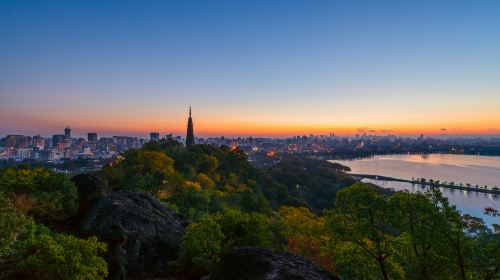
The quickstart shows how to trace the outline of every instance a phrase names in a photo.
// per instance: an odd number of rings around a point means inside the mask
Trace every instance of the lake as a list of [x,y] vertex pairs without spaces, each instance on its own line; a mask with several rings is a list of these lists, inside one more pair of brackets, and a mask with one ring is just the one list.
[[[379,175],[402,179],[423,178],[444,181],[459,183],[483,186],[487,185],[490,189],[495,186],[500,187],[500,157],[487,156],[436,154],[428,155],[385,155],[353,160],[337,160],[333,161],[350,167],[353,174],[364,174]],[[451,189],[440,188],[444,195],[461,211],[483,219],[487,224],[500,223],[500,218],[484,215],[483,211],[485,207],[493,207],[500,210],[500,196],[496,195]],[[383,187],[397,190],[420,191],[425,191],[427,187],[415,184],[400,182],[364,179],[365,182],[371,182]]]

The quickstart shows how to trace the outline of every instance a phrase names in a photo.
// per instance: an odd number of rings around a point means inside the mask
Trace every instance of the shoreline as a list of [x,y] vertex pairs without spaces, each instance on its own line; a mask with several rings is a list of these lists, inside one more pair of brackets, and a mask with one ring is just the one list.
[[496,195],[500,195],[500,190],[487,189],[463,186],[459,186],[455,185],[424,181],[416,180],[410,180],[404,179],[385,176],[369,174],[362,174],[346,173],[350,175],[355,179],[359,180],[364,178],[369,179],[386,181],[403,182],[413,184],[423,185],[433,187],[441,187],[445,188],[461,190],[477,192],[486,193]]

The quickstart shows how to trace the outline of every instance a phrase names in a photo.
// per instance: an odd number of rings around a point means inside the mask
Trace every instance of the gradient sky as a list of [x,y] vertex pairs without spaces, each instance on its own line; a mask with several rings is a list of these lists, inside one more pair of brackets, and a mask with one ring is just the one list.
[[196,134],[207,136],[267,135],[280,136],[315,133],[353,134],[366,131],[381,134],[500,134],[500,1],[421,0],[415,1],[308,1],[304,0],[200,1],[40,1],[0,0],[0,134],[49,134],[59,132],[68,124],[78,136],[93,130],[103,136],[121,134],[145,136],[151,131],[185,134],[188,105],[192,106]]

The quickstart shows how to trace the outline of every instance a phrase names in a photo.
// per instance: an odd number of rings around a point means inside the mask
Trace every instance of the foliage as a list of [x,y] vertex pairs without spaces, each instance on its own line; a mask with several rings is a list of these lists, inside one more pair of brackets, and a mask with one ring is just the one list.
[[26,214],[31,215],[38,221],[49,222],[60,221],[72,215],[76,209],[77,205],[77,191],[76,187],[70,179],[66,175],[53,172],[47,169],[41,168],[36,168],[32,169],[23,167],[12,167],[0,170],[0,189],[7,197],[11,199],[17,209]]
[[45,227],[33,224],[29,224],[27,234],[25,239],[18,242],[18,254],[15,258],[17,259],[15,267],[18,276],[21,275],[38,279],[105,279],[108,273],[106,261],[98,255],[106,251],[106,244],[97,241],[96,237],[91,237],[86,240],[76,238],[70,235],[55,233],[51,232]]
[[[358,183],[337,193],[337,198],[335,203],[336,209],[329,212],[328,218],[332,236],[339,243],[350,250],[354,250],[359,251],[363,260],[370,260],[374,263],[373,266],[378,265],[380,275],[385,279],[397,279],[402,278],[402,269],[397,263],[393,261],[393,248],[396,230],[391,222],[389,211],[387,211],[388,202],[387,197],[377,193],[377,190],[369,185]],[[375,275],[366,275],[369,277],[375,277]]]
[[285,250],[304,256],[324,268],[332,272],[335,272],[335,254],[332,250],[327,250],[326,246],[330,240],[330,236],[326,230],[325,225],[325,218],[316,215],[307,208],[301,207],[302,208],[288,207],[284,206],[279,209],[280,221],[281,229],[286,239]]
[[318,212],[324,209],[332,208],[335,200],[336,192],[340,189],[354,183],[353,179],[348,175],[344,173],[348,168],[339,164],[336,164],[325,161],[306,159],[295,159],[287,159],[270,168],[268,172],[272,179],[286,186],[289,196],[288,201],[282,201],[281,205],[302,206],[306,206]]
[[[237,246],[255,245],[278,248],[302,255],[324,268],[347,279],[499,279],[500,263],[500,233],[485,226],[483,220],[459,213],[436,188],[424,193],[395,192],[384,190],[373,185],[353,181],[343,166],[313,160],[286,158],[276,165],[265,170],[251,166],[242,150],[225,147],[217,148],[206,145],[196,145],[189,149],[173,140],[147,143],[144,148],[128,150],[120,159],[104,167],[102,175],[113,189],[131,189],[152,195],[194,221],[188,228],[182,243],[180,258],[176,263],[183,275],[197,277],[208,274],[224,253]],[[94,239],[82,240],[69,236],[50,232],[21,214],[33,215],[39,221],[60,221],[72,212],[76,203],[76,189],[67,177],[44,169],[19,168],[0,169],[0,209],[0,259],[5,259],[18,274],[29,273],[37,277],[48,277],[57,279],[63,275],[78,279],[106,277],[106,265],[99,256],[106,248]]]
[[116,189],[125,188],[143,192],[158,197],[159,191],[165,188],[174,172],[173,165],[173,160],[164,153],[155,151],[150,151],[143,149],[128,149],[122,156],[120,160],[113,165],[106,166],[103,170],[103,175],[108,181],[112,188]]
[[328,248],[336,253],[336,270],[347,279],[495,279],[498,275],[500,264],[498,236],[485,226],[481,219],[474,218],[467,215],[462,216],[442,195],[438,189],[432,189],[426,194],[419,193],[397,192],[392,195],[385,195],[369,184],[359,183],[338,192],[335,209],[327,212],[328,225],[332,238]]
[[[238,149],[233,149],[223,146],[217,148],[207,145],[196,145],[189,150],[174,140],[169,139],[158,142],[150,142],[142,148],[149,151],[162,151],[174,160],[174,168],[183,177],[192,181],[202,181],[201,174],[209,178],[214,184],[216,189],[223,190],[225,186],[238,190],[244,189],[254,194],[252,199],[255,204],[243,206],[249,208],[245,211],[269,211],[269,206],[276,208],[283,205],[298,206],[307,206],[318,211],[333,206],[335,192],[339,189],[353,183],[352,178],[343,172],[347,170],[345,166],[317,160],[293,159],[287,159],[268,170],[263,170],[253,167],[248,161],[244,152]],[[242,206],[236,197],[229,197],[228,201],[232,201],[232,206]],[[252,201],[246,199],[250,197],[247,193],[242,204]],[[259,202],[255,203],[256,198]],[[265,198],[266,202],[261,198]]]
[[273,229],[273,221],[271,218],[259,213],[253,212],[244,212],[237,209],[227,209],[221,214],[217,215],[217,221],[221,228],[224,238],[222,243],[223,245],[222,251],[226,252],[235,247],[240,246],[248,246],[257,245],[267,247],[272,247],[276,246],[277,236]]
[[30,222],[29,219],[18,213],[18,212],[12,205],[8,199],[6,199],[4,195],[0,193],[0,260],[5,258],[14,253],[14,249],[16,242],[19,238],[26,230],[26,225]]
[[86,240],[76,238],[70,235],[55,233],[43,226],[36,224],[30,219],[20,214],[4,196],[0,194],[0,261],[4,266],[0,279],[8,278],[35,279],[104,279],[107,275],[107,263],[98,255],[106,251],[106,244],[99,242],[94,236]]
[[187,231],[182,243],[180,259],[184,265],[191,265],[195,268],[202,271],[202,274],[210,271],[211,268],[218,262],[222,247],[222,243],[224,236],[222,233],[220,225],[216,221],[214,217],[204,216],[198,223],[194,223],[188,226]]

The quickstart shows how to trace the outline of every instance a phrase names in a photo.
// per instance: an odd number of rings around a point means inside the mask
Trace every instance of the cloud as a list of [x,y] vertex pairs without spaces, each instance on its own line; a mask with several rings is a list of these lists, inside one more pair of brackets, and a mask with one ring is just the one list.
[[361,128],[357,128],[357,132],[362,133],[367,133],[365,132],[372,133],[389,133],[393,131],[394,130],[389,129],[385,129],[381,130],[371,129],[367,127],[363,127]]
[[441,128],[441,131],[447,131],[447,129],[445,128]]

